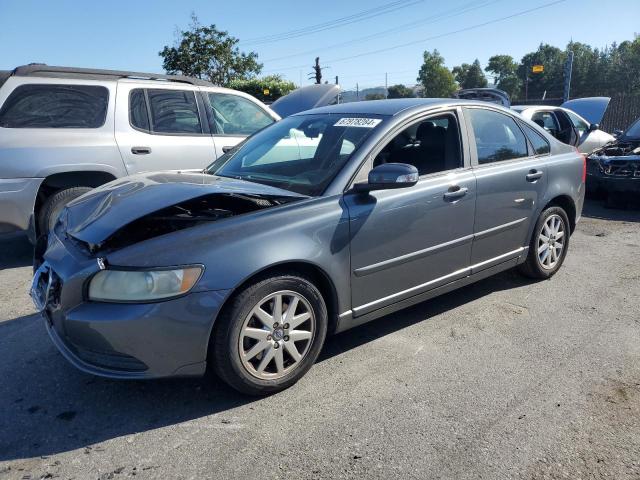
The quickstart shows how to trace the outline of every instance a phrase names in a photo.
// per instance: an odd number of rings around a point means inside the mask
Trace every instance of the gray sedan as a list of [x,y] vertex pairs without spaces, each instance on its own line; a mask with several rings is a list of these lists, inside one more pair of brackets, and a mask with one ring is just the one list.
[[163,172],[133,176],[104,185],[71,202],[62,213],[49,237],[38,241],[32,295],[54,344],[72,364],[89,373],[116,378],[149,378],[202,375],[209,366],[232,387],[249,394],[267,394],[293,385],[313,365],[327,336],[513,267],[534,278],[549,278],[560,268],[568,250],[570,236],[581,213],[584,195],[584,157],[510,110],[486,103],[444,99],[401,99],[336,105],[296,114],[260,131],[200,172]]

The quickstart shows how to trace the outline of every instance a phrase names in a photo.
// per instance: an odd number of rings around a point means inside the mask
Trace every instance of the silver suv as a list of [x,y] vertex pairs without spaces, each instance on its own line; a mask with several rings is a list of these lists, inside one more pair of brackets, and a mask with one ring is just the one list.
[[217,87],[206,81],[187,77],[61,67],[33,64],[0,73],[0,232],[26,229],[32,242],[38,234],[46,233],[65,204],[92,188],[129,174],[158,170],[203,168],[250,134],[278,120],[279,116],[255,98],[241,92]]

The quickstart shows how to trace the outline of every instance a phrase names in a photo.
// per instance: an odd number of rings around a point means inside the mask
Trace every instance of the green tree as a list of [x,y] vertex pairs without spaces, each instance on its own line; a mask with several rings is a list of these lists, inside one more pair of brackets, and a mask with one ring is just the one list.
[[228,87],[237,90],[247,93],[259,99],[264,102],[271,102],[289,93],[297,87],[293,82],[285,80],[279,75],[271,75],[260,78],[240,79],[236,79],[229,82]]
[[[563,91],[563,68],[567,57],[566,52],[556,47],[546,44],[541,44],[537,51],[526,54],[522,59],[518,68],[518,77],[524,80],[525,74],[529,84],[525,87],[528,99],[541,99],[544,94],[548,98],[561,98]],[[531,68],[535,65],[542,65],[544,69],[543,73],[533,73]]]
[[471,64],[464,63],[460,66],[457,66],[453,68],[452,72],[460,87],[464,89],[471,88],[479,88],[486,87],[488,83],[478,59],[477,59]]
[[518,65],[510,55],[495,55],[489,58],[488,64],[485,70],[488,72],[493,74],[496,87],[506,92],[512,98],[517,97],[520,91],[521,83],[517,73]]
[[388,87],[388,98],[411,98],[416,97],[412,89],[406,86],[401,84],[396,84],[398,85],[393,85]]
[[378,100],[385,99],[385,98],[384,94],[380,93],[369,93],[365,95],[365,100]]
[[192,15],[192,22],[188,30],[179,32],[179,37],[174,46],[165,46],[159,54],[163,59],[163,67],[168,74],[180,74],[208,80],[217,85],[226,86],[233,80],[250,78],[260,73],[262,66],[257,60],[257,54],[253,52],[248,53],[240,52],[237,46],[239,40],[231,36],[225,31],[218,30],[215,25],[202,26],[195,15]]
[[449,69],[444,65],[444,59],[435,48],[433,52],[425,51],[423,55],[423,64],[420,69],[417,79],[422,85],[424,89],[424,97],[441,97],[448,98],[458,89],[453,75]]

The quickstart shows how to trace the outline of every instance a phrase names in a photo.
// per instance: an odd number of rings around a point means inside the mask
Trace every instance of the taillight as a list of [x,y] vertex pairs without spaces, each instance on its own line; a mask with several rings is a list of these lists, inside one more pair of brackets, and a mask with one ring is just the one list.
[[587,167],[587,159],[585,154],[580,153],[576,147],[574,147],[575,151],[581,156],[583,160],[582,177],[582,184],[586,183]]

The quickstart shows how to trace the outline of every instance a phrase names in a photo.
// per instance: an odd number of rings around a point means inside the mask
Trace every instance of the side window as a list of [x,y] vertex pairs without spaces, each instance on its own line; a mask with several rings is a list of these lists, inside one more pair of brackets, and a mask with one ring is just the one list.
[[208,97],[211,108],[211,130],[217,134],[244,136],[248,136],[274,122],[273,118],[269,116],[266,112],[253,102],[243,97],[231,94],[213,93],[208,93]]
[[541,127],[548,131],[555,136],[560,129],[557,120],[554,114],[550,112],[535,112],[532,117],[532,121],[539,125]]
[[109,92],[107,88],[101,86],[87,85],[37,84],[27,84],[18,87],[11,93],[0,110],[0,127],[9,128],[98,128],[104,125],[107,112]]
[[468,108],[466,111],[469,116],[474,131],[479,165],[514,159],[528,156],[527,143],[524,135],[513,118],[505,114],[486,109],[476,108]]
[[583,120],[574,113],[570,111],[564,111],[568,115],[571,122],[577,131],[580,136],[584,135],[589,129],[589,125]]
[[135,89],[130,92],[129,101],[129,114],[130,124],[135,128],[146,131],[150,131],[146,98],[145,97],[145,93],[143,89]]
[[187,134],[200,134],[202,132],[195,95],[194,91],[187,91],[163,89],[148,89],[147,91],[151,115],[151,121],[152,131],[160,133]]
[[531,127],[525,124],[522,124],[526,134],[530,141],[534,149],[535,155],[544,155],[550,153],[550,144],[541,134],[537,132]]
[[374,160],[373,167],[385,163],[403,163],[410,164],[416,167],[420,175],[425,175],[462,167],[461,145],[457,119],[453,113],[448,113],[429,118],[413,124],[395,136],[380,152]]

